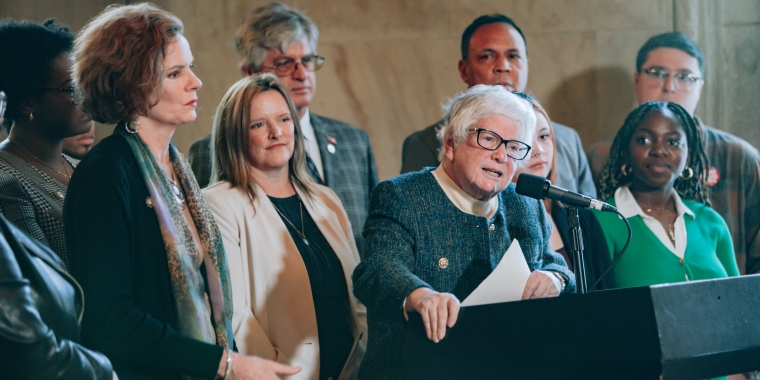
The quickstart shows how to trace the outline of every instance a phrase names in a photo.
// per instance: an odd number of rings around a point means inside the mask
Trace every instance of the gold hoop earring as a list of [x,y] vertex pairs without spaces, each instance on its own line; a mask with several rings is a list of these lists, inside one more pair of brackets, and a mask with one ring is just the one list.
[[623,164],[621,167],[621,172],[624,177],[628,176],[632,170],[632,169],[627,168],[627,164]]
[[30,121],[33,122],[34,122],[35,119],[32,112],[31,114],[30,112],[29,117]]
[[[687,180],[691,178],[692,178],[694,173],[692,168],[688,167],[678,176],[683,180]],[[685,176],[684,177],[684,173],[689,173]]]
[[[138,133],[139,129],[140,123],[139,121],[130,121],[125,124],[125,129],[128,133],[133,134],[134,134]],[[136,123],[136,124],[138,128],[132,128],[132,123]]]

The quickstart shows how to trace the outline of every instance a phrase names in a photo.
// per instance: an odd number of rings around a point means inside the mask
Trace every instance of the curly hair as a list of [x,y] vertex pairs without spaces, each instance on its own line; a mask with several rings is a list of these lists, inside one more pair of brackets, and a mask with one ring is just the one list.
[[214,115],[211,136],[212,177],[211,182],[228,181],[234,187],[239,187],[246,192],[253,206],[256,199],[256,184],[250,173],[247,156],[249,148],[250,115],[253,98],[266,91],[276,91],[282,95],[288,106],[294,126],[294,150],[289,162],[289,176],[292,183],[309,197],[313,195],[314,183],[308,170],[304,139],[296,110],[286,88],[274,74],[263,73],[243,78],[230,87],[219,104]]
[[130,121],[145,115],[158,101],[161,90],[161,78],[163,71],[163,62],[167,47],[183,32],[183,24],[176,16],[147,3],[131,5],[111,5],[87,24],[77,37],[73,51],[75,77],[84,94],[83,110],[100,123],[113,124],[123,121]]
[[673,112],[686,134],[689,157],[688,167],[694,172],[689,179],[677,178],[674,185],[675,189],[681,197],[705,204],[710,205],[706,187],[702,184],[707,177],[709,163],[704,150],[700,131],[694,119],[686,110],[676,103],[659,101],[650,101],[642,104],[634,110],[627,116],[623,125],[618,132],[611,147],[609,156],[605,164],[600,181],[599,194],[600,199],[607,199],[613,196],[616,189],[630,183],[632,179],[629,172],[625,170],[625,166],[629,165],[628,161],[630,141],[634,132],[648,114],[655,111],[667,109]]
[[56,24],[54,19],[50,19],[41,24],[28,21],[16,21],[7,19],[0,22],[0,89],[6,93],[7,99],[7,109],[4,121],[4,125],[8,128],[19,118],[28,116],[20,114],[19,107],[25,100],[39,96],[44,83],[48,81],[51,68],[55,61],[60,55],[71,51],[74,43],[74,37],[67,26]]

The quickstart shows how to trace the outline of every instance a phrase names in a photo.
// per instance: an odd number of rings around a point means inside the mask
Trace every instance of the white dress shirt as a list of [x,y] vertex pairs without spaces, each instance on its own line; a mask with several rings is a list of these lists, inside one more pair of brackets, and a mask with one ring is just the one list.
[[314,163],[321,178],[324,182],[324,171],[319,147],[314,129],[310,121],[310,113],[308,107],[303,117],[299,120],[302,132],[304,136],[306,144],[305,145],[305,150]]

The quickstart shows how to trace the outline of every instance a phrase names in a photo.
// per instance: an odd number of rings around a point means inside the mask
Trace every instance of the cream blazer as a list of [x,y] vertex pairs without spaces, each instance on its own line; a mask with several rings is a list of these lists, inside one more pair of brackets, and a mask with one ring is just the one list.
[[[319,379],[320,353],[317,324],[309,278],[301,256],[284,223],[265,193],[258,187],[255,212],[247,195],[239,188],[231,188],[230,182],[219,182],[203,190],[204,196],[216,219],[222,234],[229,265],[233,300],[233,330],[237,346],[241,354],[258,356],[301,367],[302,371],[289,379]],[[366,348],[367,337],[366,308],[354,297],[351,276],[360,259],[351,230],[351,225],[339,199],[333,191],[317,184],[312,199],[298,191],[305,207],[341,262],[352,306],[354,346],[339,379],[355,379]]]

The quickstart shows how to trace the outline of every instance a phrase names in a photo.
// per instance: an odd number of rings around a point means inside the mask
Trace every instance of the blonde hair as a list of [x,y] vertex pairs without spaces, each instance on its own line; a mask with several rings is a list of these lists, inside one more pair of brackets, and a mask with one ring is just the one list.
[[140,116],[144,116],[158,101],[161,90],[161,81],[164,57],[167,47],[183,32],[183,24],[176,16],[149,3],[128,5],[111,5],[87,24],[77,36],[73,51],[75,77],[84,94],[83,109],[96,121],[109,124],[133,120]]
[[248,160],[250,115],[252,102],[257,95],[266,91],[276,91],[281,94],[287,103],[294,126],[294,151],[289,161],[289,176],[292,183],[310,197],[313,192],[314,183],[307,168],[305,144],[297,113],[285,87],[273,74],[263,73],[243,78],[231,86],[222,99],[216,110],[213,120],[211,148],[212,166],[211,183],[222,181],[230,182],[231,186],[244,189],[253,205],[256,198],[256,183],[250,173]]
[[[531,97],[528,101],[531,103],[535,112],[544,116],[548,124],[552,143],[553,152],[552,159],[550,163],[551,169],[547,177],[547,178],[552,184],[556,185],[557,177],[558,177],[556,169],[556,137],[554,131],[553,125],[546,110],[544,109],[536,99]],[[546,207],[548,213],[551,214],[552,200],[548,199],[544,200],[545,209]]]

